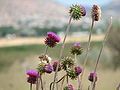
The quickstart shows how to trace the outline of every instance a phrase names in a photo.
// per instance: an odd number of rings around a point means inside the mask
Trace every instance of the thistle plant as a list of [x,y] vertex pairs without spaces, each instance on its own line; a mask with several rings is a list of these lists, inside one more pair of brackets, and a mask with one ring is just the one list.
[[[45,47],[44,53],[39,56],[40,62],[38,63],[37,70],[28,70],[26,74],[28,75],[27,80],[28,83],[30,83],[30,90],[32,90],[32,85],[35,84],[36,86],[36,90],[40,90],[44,90],[43,80],[44,80],[42,76],[44,75],[48,75],[52,73],[54,73],[53,80],[49,85],[50,85],[50,90],[58,90],[58,84],[61,84],[61,90],[82,90],[82,79],[84,74],[85,68],[88,58],[89,51],[91,42],[91,38],[94,25],[95,20],[96,21],[99,21],[101,15],[100,7],[97,5],[93,5],[91,15],[92,19],[92,23],[89,36],[89,40],[88,40],[86,53],[84,62],[83,67],[79,66],[77,56],[81,55],[83,52],[84,51],[80,43],[79,42],[75,42],[69,50],[72,55],[70,56],[64,56],[63,53],[65,46],[66,39],[68,34],[69,33],[72,20],[81,20],[79,19],[86,15],[86,11],[84,7],[81,5],[73,5],[70,7],[69,14],[70,12],[70,17],[67,28],[66,29],[65,36],[62,43],[60,51],[60,54],[57,60],[52,60],[50,56],[47,55],[48,51],[48,48],[53,48],[59,43],[61,39],[60,38],[56,33],[52,32],[48,32],[46,37],[45,38],[44,43],[45,41]],[[98,64],[99,63],[101,54],[106,40],[108,35],[109,35],[110,30],[112,23],[112,18],[109,25],[104,39],[103,42],[103,44],[100,50],[100,52],[96,61],[94,71],[89,74],[88,79],[91,83],[91,84],[88,88],[88,90],[90,90],[90,88],[93,90],[95,90],[96,83],[98,79],[97,72],[96,72]],[[70,84],[71,82],[69,81],[73,80],[76,81],[78,78],[77,84],[78,82],[78,87],[72,87],[75,85]],[[59,78],[57,77],[58,73],[59,71],[59,73],[64,72],[64,75]],[[63,81],[67,80],[66,81],[66,82]],[[41,85],[41,89],[40,88]],[[64,84],[65,83],[67,84]]]
[[[86,15],[86,11],[84,7],[80,5],[73,5],[70,7],[69,14],[70,12],[70,17],[67,28],[66,29],[66,33],[61,47],[60,53],[59,60],[61,60],[63,53],[64,48],[65,46],[65,42],[70,29],[72,19],[75,20],[79,20],[81,17]],[[60,66],[57,65],[56,71],[54,77],[53,90],[54,90],[55,83],[57,75],[58,67]]]
[[82,90],[82,80],[84,73],[86,65],[88,60],[88,56],[90,48],[91,42],[92,33],[94,25],[95,20],[96,21],[99,21],[101,14],[101,10],[99,6],[97,5],[93,5],[91,12],[91,14],[92,22],[90,31],[89,36],[87,48],[85,58],[83,65],[83,72],[82,72],[80,80],[81,80],[81,84],[80,85]]
[[[111,29],[112,23],[112,18],[111,16],[109,23],[106,34],[105,35],[101,48],[97,59],[95,65],[94,72],[95,74],[99,63],[102,52],[106,41]],[[92,90],[95,90],[95,86],[96,78],[94,76],[92,86]]]
[[30,90],[32,90],[32,85],[35,84],[36,84],[37,79],[39,75],[37,71],[35,70],[29,70],[25,73],[28,75],[27,82],[30,83]]

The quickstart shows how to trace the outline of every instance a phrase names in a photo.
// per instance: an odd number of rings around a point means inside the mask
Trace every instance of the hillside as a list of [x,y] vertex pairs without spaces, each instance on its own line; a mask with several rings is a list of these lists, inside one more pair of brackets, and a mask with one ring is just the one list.
[[[20,27],[18,26],[26,27],[30,27],[35,26],[44,27],[48,26],[47,27],[55,26],[59,27],[66,23],[68,18],[67,11],[68,11],[67,8],[60,4],[55,1],[51,0],[0,0],[0,26],[9,26],[11,25],[15,27]],[[120,5],[120,1],[118,0],[113,0],[112,2],[107,5],[103,7],[102,8],[103,14],[102,12],[103,16],[108,16],[106,17],[113,16],[115,18],[116,18],[120,17],[120,11],[119,7]]]

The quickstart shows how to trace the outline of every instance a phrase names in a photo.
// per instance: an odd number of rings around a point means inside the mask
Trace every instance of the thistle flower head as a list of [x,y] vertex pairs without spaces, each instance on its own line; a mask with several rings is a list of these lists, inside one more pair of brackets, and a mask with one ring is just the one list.
[[39,57],[40,61],[41,61],[47,64],[48,63],[50,63],[52,59],[50,59],[52,58],[47,55],[42,55],[40,56]]
[[58,67],[58,71],[62,70],[61,69],[61,63],[60,62],[56,60],[57,61],[53,61],[52,63],[53,69],[55,72],[58,64],[59,66]]
[[44,67],[44,71],[47,73],[52,73],[53,69],[52,65],[48,64],[47,63]]
[[75,69],[75,72],[77,76],[80,75],[81,71],[82,73],[82,68],[79,66],[77,66],[73,69]]
[[97,79],[97,74],[95,72],[91,72],[89,75],[88,80],[92,82],[95,81],[96,83]]
[[98,21],[100,19],[101,15],[101,10],[99,6],[97,5],[93,5],[92,9],[91,16],[94,21]]
[[49,32],[48,31],[47,36],[45,40],[45,44],[49,46],[49,47],[53,47],[58,43],[60,42],[60,37],[53,32]]
[[72,84],[68,84],[68,85],[64,87],[64,90],[75,90]]
[[76,55],[74,54],[78,55],[82,54],[83,49],[82,48],[80,45],[80,43],[76,42],[78,43],[74,43],[73,47],[71,49],[71,54]]
[[35,70],[29,70],[25,73],[28,75],[27,82],[33,84],[35,84],[38,76],[39,76],[38,72]]
[[72,79],[76,79],[77,77],[75,70],[71,68],[68,68],[67,71],[66,71],[68,76]]
[[81,17],[86,15],[86,11],[84,7],[81,5],[79,5],[75,4],[77,5],[72,5],[70,8],[69,12],[73,19],[75,20],[79,20]]
[[63,58],[61,62],[62,66],[63,69],[66,70],[68,69],[66,68],[70,68],[74,66],[74,59],[70,57],[67,57]]
[[29,70],[25,73],[29,76],[32,77],[37,77],[38,76],[38,72],[35,70]]

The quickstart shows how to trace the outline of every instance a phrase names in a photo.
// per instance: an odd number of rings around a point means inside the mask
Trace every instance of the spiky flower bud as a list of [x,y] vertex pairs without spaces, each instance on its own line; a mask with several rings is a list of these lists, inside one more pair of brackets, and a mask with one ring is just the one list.
[[81,17],[86,15],[86,11],[84,7],[81,5],[79,5],[75,4],[77,5],[72,5],[70,8],[69,12],[73,19],[75,20],[79,20]]
[[101,10],[99,6],[97,5],[93,5],[92,9],[91,16],[94,21],[98,21],[100,19],[101,15]]
[[78,43],[75,43],[71,49],[71,54],[76,55],[74,54],[78,55],[82,54],[83,49],[80,45],[80,43],[76,42]]
[[62,70],[61,69],[61,63],[58,61],[53,61],[52,63],[53,69],[55,72],[58,64],[59,66],[58,67],[58,71]]
[[63,90],[75,90],[73,86],[74,85],[69,84],[63,88],[65,89]]
[[75,70],[71,68],[68,68],[70,69],[66,69],[68,70],[66,71],[68,76],[72,79],[76,79],[77,77]]
[[45,72],[44,68],[46,64],[42,62],[42,63],[39,64],[37,68],[38,72],[42,75],[44,72],[45,74]]
[[80,75],[81,71],[82,73],[82,68],[79,66],[77,66],[73,69],[75,69],[75,72],[77,76]]
[[45,72],[50,74],[51,72],[52,74],[53,69],[52,65],[48,64],[47,64],[44,66],[44,70]]
[[61,60],[62,68],[65,70],[67,70],[67,68],[70,68],[74,66],[74,59],[70,57],[66,57]]
[[97,74],[95,72],[91,72],[89,75],[88,80],[92,82],[95,81],[96,83],[97,79]]

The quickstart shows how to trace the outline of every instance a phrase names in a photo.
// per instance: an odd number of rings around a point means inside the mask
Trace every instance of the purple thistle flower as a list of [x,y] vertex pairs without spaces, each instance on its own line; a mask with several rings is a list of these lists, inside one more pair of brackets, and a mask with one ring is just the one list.
[[49,32],[48,31],[47,36],[45,40],[45,44],[49,46],[49,47],[53,47],[58,43],[60,42],[60,37],[53,32]]
[[58,64],[59,65],[58,70],[59,72],[61,70],[61,66],[60,62],[56,60],[57,61],[53,61],[52,63],[53,69],[55,72]]
[[35,70],[29,70],[25,73],[31,77],[38,77],[38,72]]
[[81,71],[82,73],[82,68],[78,66],[74,68],[75,70],[75,72],[77,76],[80,75]]
[[52,65],[48,64],[46,64],[44,68],[45,72],[48,73],[52,73],[53,69]]
[[76,47],[80,47],[80,43],[78,42],[76,42],[76,44],[75,42],[73,46]]
[[55,42],[60,42],[60,37],[53,32],[49,32],[48,31],[47,36],[55,40]]
[[63,89],[66,90],[75,90],[73,86],[74,85],[69,84]]
[[94,81],[94,78],[96,83],[97,79],[97,74],[95,72],[91,72],[89,75],[88,80],[92,82]]
[[33,84],[35,84],[38,76],[39,76],[38,72],[35,70],[29,70],[25,73],[30,77],[27,78],[27,82]]

